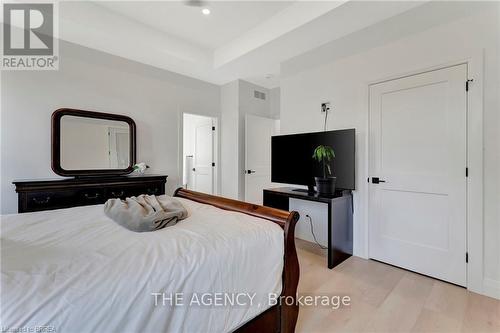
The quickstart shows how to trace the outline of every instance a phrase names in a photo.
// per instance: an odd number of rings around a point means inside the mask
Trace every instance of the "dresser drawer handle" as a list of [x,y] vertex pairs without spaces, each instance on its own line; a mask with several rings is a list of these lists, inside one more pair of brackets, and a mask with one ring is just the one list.
[[113,197],[122,197],[124,195],[124,191],[123,190],[119,192],[116,192],[112,191],[111,194]]
[[159,192],[158,188],[153,188],[155,189],[148,188],[147,191],[149,195],[151,195],[155,194]]
[[51,197],[49,196],[48,196],[44,199],[40,199],[34,198],[32,199],[34,203],[39,205],[46,204],[50,201]]
[[91,200],[93,200],[99,198],[100,194],[99,196],[99,193],[97,193],[93,196],[91,196],[87,193],[85,193],[85,198]]

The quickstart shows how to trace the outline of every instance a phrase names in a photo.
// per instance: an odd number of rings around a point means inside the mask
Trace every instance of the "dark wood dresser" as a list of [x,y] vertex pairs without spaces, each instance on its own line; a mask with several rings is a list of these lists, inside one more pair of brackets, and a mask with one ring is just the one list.
[[30,180],[17,180],[12,183],[16,186],[16,191],[18,194],[18,212],[20,213],[65,208],[79,206],[101,204],[112,198],[123,198],[142,194],[157,195],[165,194],[165,186],[167,179],[166,175],[130,175],[126,176],[106,176],[77,178]]

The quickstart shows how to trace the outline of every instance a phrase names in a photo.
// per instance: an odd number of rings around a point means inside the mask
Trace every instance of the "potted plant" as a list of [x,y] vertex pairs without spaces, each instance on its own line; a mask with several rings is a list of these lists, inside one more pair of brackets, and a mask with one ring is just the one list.
[[316,187],[317,191],[321,194],[328,195],[334,195],[335,189],[336,177],[331,176],[331,169],[330,164],[335,155],[334,151],[332,147],[320,145],[315,148],[312,158],[318,162],[323,164],[323,177],[315,177]]

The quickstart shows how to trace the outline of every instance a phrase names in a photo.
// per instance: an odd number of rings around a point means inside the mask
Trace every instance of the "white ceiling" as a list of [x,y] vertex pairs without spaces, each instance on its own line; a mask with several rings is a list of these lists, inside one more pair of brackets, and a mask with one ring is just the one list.
[[[98,4],[129,18],[167,34],[169,34],[206,48],[215,49],[233,40],[243,33],[248,31],[292,4],[291,1],[219,1],[207,2],[202,7],[188,6],[183,2],[171,1],[103,1]],[[211,15],[204,15],[200,12],[202,8],[210,8]]]
[[237,79],[243,79],[268,88],[279,86],[280,70],[282,64],[293,58],[334,41],[338,40],[421,6],[428,1],[353,1],[349,0],[327,1],[213,1],[207,2],[212,14],[205,16],[201,13],[201,8],[188,6],[178,1],[59,1],[59,33],[61,39],[185,75],[217,84],[224,84]]

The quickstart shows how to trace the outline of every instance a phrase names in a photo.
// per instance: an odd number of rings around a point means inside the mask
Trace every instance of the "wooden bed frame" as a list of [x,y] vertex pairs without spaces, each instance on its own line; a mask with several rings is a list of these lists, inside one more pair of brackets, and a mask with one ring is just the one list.
[[295,245],[295,235],[294,237],[295,226],[299,218],[299,214],[295,211],[289,212],[212,195],[201,193],[180,188],[175,191],[174,196],[179,197],[214,206],[222,209],[239,212],[260,218],[268,220],[277,224],[284,230],[284,264],[282,276],[282,298],[293,299],[293,302],[283,302],[272,307],[248,322],[235,331],[239,333],[254,332],[264,333],[269,332],[291,333],[295,331],[299,308],[295,301],[299,276],[299,265]]

